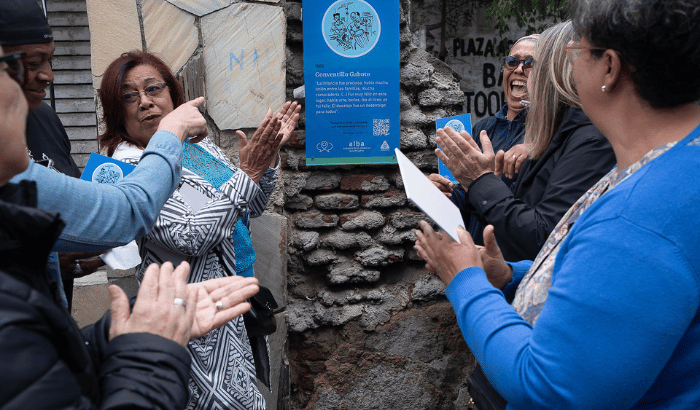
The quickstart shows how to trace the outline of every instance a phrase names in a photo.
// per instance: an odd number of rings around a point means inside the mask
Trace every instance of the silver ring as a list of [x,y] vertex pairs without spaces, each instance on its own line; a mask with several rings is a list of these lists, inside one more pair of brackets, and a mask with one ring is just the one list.
[[517,159],[515,158],[517,157],[514,153],[513,158],[513,159]]
[[222,310],[224,309],[223,304],[224,303],[220,300],[218,301],[217,301],[215,305],[218,310]]
[[184,308],[186,308],[186,302],[184,299],[180,298],[175,298],[173,301],[174,304],[182,306]]
[[287,120],[283,117],[281,120],[282,122],[286,122]]
[[72,273],[73,273],[73,276],[78,276],[83,274],[83,272],[82,268],[81,268],[78,260],[76,260],[76,265]]

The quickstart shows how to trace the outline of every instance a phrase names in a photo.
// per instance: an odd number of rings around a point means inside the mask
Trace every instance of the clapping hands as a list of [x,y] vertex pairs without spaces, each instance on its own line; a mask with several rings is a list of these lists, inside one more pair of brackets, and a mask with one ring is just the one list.
[[486,132],[482,131],[480,135],[483,151],[479,147],[466,131],[458,132],[448,127],[437,130],[437,134],[436,141],[442,149],[438,148],[434,151],[438,157],[447,167],[459,183],[465,188],[469,187],[471,183],[483,175],[489,173],[494,173],[495,169],[495,155],[489,138]]
[[257,184],[268,167],[275,167],[278,151],[291,137],[298,121],[301,107],[297,102],[287,101],[275,115],[270,108],[259,126],[249,141],[243,131],[237,130],[240,141],[239,155],[240,159],[240,168]]
[[115,285],[110,285],[111,311],[110,340],[117,336],[128,333],[152,333],[174,341],[184,347],[191,338],[200,337],[224,324],[249,310],[250,304],[245,302],[259,291],[256,279],[237,276],[226,277],[190,284],[185,283],[190,271],[189,264],[183,262],[175,269],[169,261],[160,266],[152,263],[145,272],[133,309],[130,309],[129,302],[123,290]]

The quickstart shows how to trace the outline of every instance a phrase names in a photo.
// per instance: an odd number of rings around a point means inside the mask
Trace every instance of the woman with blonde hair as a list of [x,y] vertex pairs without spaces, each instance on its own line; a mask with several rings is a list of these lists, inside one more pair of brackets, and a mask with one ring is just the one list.
[[483,130],[480,136],[483,152],[466,132],[459,133],[448,128],[438,130],[437,142],[443,150],[436,149],[436,155],[443,161],[467,192],[468,210],[486,225],[493,225],[496,237],[506,260],[533,259],[555,225],[568,209],[582,194],[611,169],[614,163],[614,154],[609,144],[580,108],[580,102],[570,66],[561,47],[573,37],[571,22],[563,22],[551,28],[538,39],[532,71],[528,78],[528,88],[531,102],[525,128],[525,139],[528,155],[515,181],[508,187],[500,177],[503,169],[504,153],[495,155],[487,134]]

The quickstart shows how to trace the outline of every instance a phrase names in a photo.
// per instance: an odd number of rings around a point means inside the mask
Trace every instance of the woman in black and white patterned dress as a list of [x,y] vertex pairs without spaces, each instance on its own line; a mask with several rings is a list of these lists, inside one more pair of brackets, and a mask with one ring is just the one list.
[[[288,139],[296,124],[300,108],[297,103],[286,102],[275,116],[270,109],[249,143],[241,131],[240,167],[236,167],[218,147],[207,138],[196,144],[184,143],[183,168],[179,187],[165,204],[152,231],[138,243],[142,262],[137,269],[137,279],[141,279],[145,267],[152,263],[188,261],[191,266],[189,283],[227,276],[227,272],[236,272],[232,236],[236,223],[246,212],[252,217],[261,215],[278,178],[278,148]],[[116,159],[137,164],[142,150],[149,141],[162,117],[184,102],[182,87],[165,64],[155,56],[141,52],[125,53],[110,65],[103,76],[100,96],[105,114],[106,132],[100,136],[100,144]],[[257,387],[253,357],[242,316],[222,327],[190,342],[188,347],[193,359],[189,384],[190,398],[187,409],[265,409],[265,402]]]

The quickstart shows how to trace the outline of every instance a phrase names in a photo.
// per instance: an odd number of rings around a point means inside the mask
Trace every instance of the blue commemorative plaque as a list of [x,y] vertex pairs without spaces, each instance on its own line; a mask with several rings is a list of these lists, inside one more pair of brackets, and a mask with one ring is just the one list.
[[397,163],[393,149],[400,147],[400,114],[399,101],[400,89],[399,66],[399,0],[303,0],[304,69],[305,74],[306,128],[306,165]]

